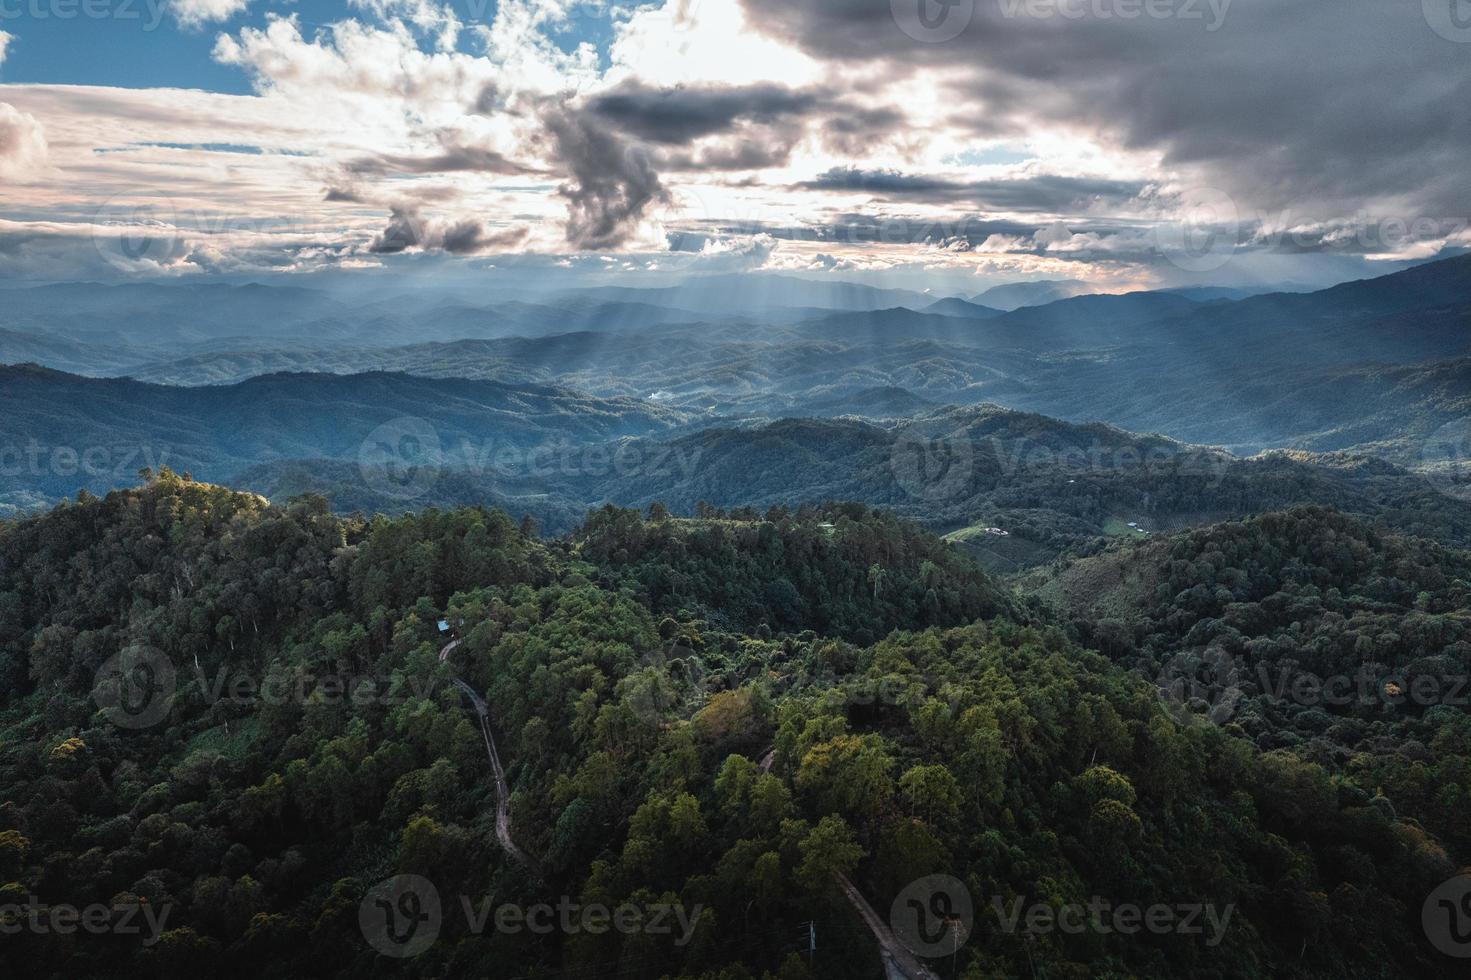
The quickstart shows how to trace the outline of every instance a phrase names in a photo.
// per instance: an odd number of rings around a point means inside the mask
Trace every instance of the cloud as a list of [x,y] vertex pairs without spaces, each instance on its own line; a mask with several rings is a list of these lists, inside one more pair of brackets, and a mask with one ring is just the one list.
[[180,226],[166,208],[123,204],[104,209],[80,222],[37,221],[21,222],[0,219],[0,277],[14,279],[116,279],[134,276],[171,277],[239,272],[290,272],[325,268],[337,262],[339,255],[308,234],[284,234],[232,241],[224,249],[206,233]]
[[665,171],[719,171],[761,169],[785,163],[802,131],[797,118],[813,109],[814,97],[771,85],[745,87],[703,86],[654,89],[635,84],[628,84],[591,96],[582,103],[582,111],[606,131],[615,131],[652,145],[643,151],[650,163]]
[[449,226],[443,231],[440,246],[444,251],[457,255],[482,254],[493,251],[514,249],[525,241],[529,234],[529,229],[524,227],[503,229],[492,231],[477,219],[464,219]]
[[545,105],[540,115],[556,160],[568,170],[569,178],[558,190],[568,203],[567,241],[578,249],[601,250],[617,247],[629,239],[651,205],[671,200],[645,149],[616,135],[585,110],[557,103]]
[[0,31],[0,67],[4,64],[10,43],[14,40],[14,35],[4,31]]
[[36,175],[45,168],[48,157],[48,146],[41,124],[31,115],[17,109],[8,103],[0,102],[0,176],[12,180],[20,180]]
[[761,269],[767,264],[777,246],[776,240],[768,235],[723,235],[686,231],[674,231],[667,234],[667,242],[670,252],[691,255],[701,274],[743,272]]
[[634,82],[625,82],[587,97],[582,107],[611,129],[651,145],[651,152],[666,171],[730,171],[767,169],[787,165],[798,146],[816,130],[821,141],[841,152],[850,152],[861,144],[872,150],[876,142],[902,128],[906,120],[904,114],[888,106],[866,106],[821,87],[798,89],[770,82],[744,85],[713,84],[652,87]]
[[168,7],[182,26],[188,29],[198,29],[209,23],[225,21],[245,11],[251,0],[168,0]]
[[445,222],[425,217],[417,204],[403,204],[392,209],[389,224],[368,246],[369,253],[380,255],[393,255],[412,249],[439,250],[456,255],[475,255],[518,246],[528,237],[529,229],[522,227],[491,230],[478,219],[468,218]]
[[652,154],[666,171],[692,172],[749,171],[785,166],[791,159],[793,152],[803,135],[799,128],[791,127],[764,133],[759,137],[753,134],[708,140],[690,150],[660,150]]
[[808,190],[870,193],[883,200],[907,200],[920,199],[939,202],[968,201],[980,208],[1016,212],[1044,212],[1085,211],[1100,205],[1118,206],[1137,198],[1145,188],[1143,182],[1045,175],[1004,179],[970,180],[902,173],[895,170],[865,170],[849,167],[831,169],[815,179],[797,185]]
[[380,20],[390,23],[398,19],[405,21],[421,32],[434,35],[438,49],[447,52],[455,50],[462,25],[452,6],[447,4],[442,5],[431,0],[352,0],[353,4],[369,11]]
[[490,116],[500,110],[505,108],[498,85],[493,81],[488,81],[483,86],[471,106],[470,111],[479,115]]
[[264,27],[242,27],[235,36],[224,32],[216,38],[211,56],[219,63],[238,67],[247,73],[259,93],[281,97],[299,108],[310,108],[326,124],[342,118],[359,126],[390,126],[400,133],[408,124],[438,130],[456,124],[487,82],[495,81],[501,70],[492,59],[457,51],[425,50],[410,24],[395,19],[379,25],[350,18],[334,21],[305,38],[296,15],[284,17],[268,12]]
[[369,246],[368,251],[375,254],[395,254],[420,245],[426,240],[426,228],[420,211],[415,207],[393,208],[389,224],[373,241]]
[[747,86],[681,86],[676,88],[656,89],[634,84],[625,84],[590,97],[585,105],[589,112],[624,132],[643,140],[663,144],[684,145],[702,137],[730,130],[738,122],[768,124],[811,114],[822,102],[813,92],[800,92],[771,84]]
[[711,221],[709,235],[759,234],[781,241],[824,243],[829,246],[877,244],[904,245],[935,244],[958,241],[971,245],[978,244],[995,235],[1030,236],[1038,230],[1037,224],[1004,219],[985,219],[974,216],[901,214],[879,216],[853,212],[831,215],[803,224],[756,221],[737,223]]
[[323,200],[327,202],[358,203],[369,203],[359,188],[350,184],[329,186],[326,191]]
[[533,172],[533,168],[511,161],[498,151],[488,148],[450,144],[436,152],[419,156],[404,154],[375,154],[349,162],[345,168],[353,173],[367,175],[472,172],[498,174],[522,174]]
[[741,0],[749,23],[771,36],[788,38],[835,71],[883,71],[898,84],[934,83],[945,90],[938,102],[956,106],[945,123],[986,137],[1023,136],[1051,128],[1155,162],[1159,175],[1225,190],[1245,208],[1348,214],[1358,207],[1436,215],[1471,214],[1471,189],[1460,176],[1471,145],[1471,117],[1450,109],[1471,97],[1464,45],[1448,43],[1428,27],[1418,2],[1344,4],[1336,0],[1224,0],[1154,4],[1170,16],[1107,16],[1113,4],[999,2],[950,5],[959,32],[942,43],[925,43],[906,35],[895,19],[921,0]]
[[823,121],[821,129],[823,140],[832,151],[847,157],[865,157],[874,147],[876,141],[902,132],[908,123],[907,117],[897,109],[886,106],[862,107],[845,106],[833,112]]

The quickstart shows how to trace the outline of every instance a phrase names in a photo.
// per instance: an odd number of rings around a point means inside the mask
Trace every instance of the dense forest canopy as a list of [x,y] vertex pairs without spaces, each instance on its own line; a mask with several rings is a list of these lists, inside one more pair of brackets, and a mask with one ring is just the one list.
[[[884,917],[915,883],[949,875],[973,906],[973,930],[932,966],[942,976],[1452,977],[1457,964],[1429,943],[1420,918],[1425,898],[1471,857],[1461,814],[1471,786],[1471,721],[1463,709],[1308,711],[1250,699],[1226,725],[1176,712],[1156,688],[1156,663],[1177,646],[1214,643],[1249,661],[1291,658],[1314,670],[1347,669],[1369,643],[1389,669],[1465,671],[1466,555],[1379,532],[1328,510],[1295,511],[1107,551],[1020,595],[928,532],[857,504],[670,515],[665,509],[593,511],[572,535],[546,540],[498,511],[464,509],[368,519],[332,516],[319,498],[282,506],[162,472],[143,488],[80,498],[0,532],[0,906],[149,909],[156,927],[139,936],[28,930],[3,937],[0,955],[32,976],[395,975],[781,977],[878,976],[879,950],[843,882]],[[440,911],[434,941],[387,957],[370,925],[383,883],[405,874],[432,883]],[[642,928],[535,932],[481,913],[556,904],[637,911]],[[1151,931],[1028,929],[1035,908],[1053,913],[1161,907],[1178,918]],[[1102,615],[1100,578],[1131,583],[1137,612]],[[146,664],[155,699],[129,703],[117,672]],[[510,796],[498,827],[498,767]]]

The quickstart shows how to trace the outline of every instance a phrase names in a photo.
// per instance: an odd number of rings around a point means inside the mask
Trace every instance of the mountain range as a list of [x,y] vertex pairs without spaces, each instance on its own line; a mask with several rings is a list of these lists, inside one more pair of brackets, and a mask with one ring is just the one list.
[[[896,509],[1007,561],[1027,565],[1134,523],[1167,528],[1300,503],[1329,503],[1463,542],[1458,504],[1415,473],[1434,434],[1471,415],[1471,256],[1309,293],[1146,292],[1081,295],[1005,311],[964,300],[783,277],[713,277],[663,289],[600,288],[491,302],[466,295],[387,294],[367,304],[301,287],[201,285],[63,285],[15,291],[0,337],[0,358],[44,364],[0,369],[0,443],[21,466],[0,467],[0,502],[28,507],[86,488],[95,493],[131,482],[139,458],[276,497],[321,490],[341,509],[403,509],[416,503],[498,502],[564,528],[597,503],[763,505],[789,499],[853,499]],[[1071,446],[1158,447],[1220,461],[1223,483],[1204,496],[1176,476],[1096,468],[1075,484],[1043,466],[999,478],[986,439],[1018,439],[1020,431]],[[893,446],[913,431],[960,439],[975,468],[970,481],[942,499],[906,493],[892,473]],[[413,498],[365,483],[360,460],[383,425],[406,437],[429,433],[436,481]],[[524,455],[501,467],[489,462],[496,449],[612,453],[630,444],[642,454],[701,460],[686,471],[655,473],[569,465],[532,473]],[[966,528],[1002,521],[1018,533],[975,538]],[[89,449],[108,466],[69,465]],[[20,454],[35,445],[39,464]]]
[[1095,291],[1089,284],[1079,280],[1042,280],[1008,283],[992,287],[970,298],[972,303],[1004,311],[1010,311],[1024,307],[1042,305],[1059,300],[1091,293]]

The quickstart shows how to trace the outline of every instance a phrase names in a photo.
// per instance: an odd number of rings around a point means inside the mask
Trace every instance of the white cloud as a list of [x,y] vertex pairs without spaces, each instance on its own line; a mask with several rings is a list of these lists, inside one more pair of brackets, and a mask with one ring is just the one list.
[[169,8],[182,26],[193,29],[200,28],[209,23],[225,21],[243,12],[248,6],[249,0],[169,0]]
[[773,81],[797,88],[823,79],[823,67],[795,47],[758,33],[747,22],[745,12],[739,4],[714,0],[670,0],[662,6],[642,6],[617,28],[609,53],[611,65],[605,80],[612,85],[632,78],[654,86],[717,82],[735,85]]
[[[389,21],[399,17],[422,32],[436,35],[437,48],[442,51],[454,51],[463,24],[451,6],[438,4],[432,0],[349,0],[350,5],[369,11],[382,21]],[[478,0],[470,0],[472,11],[476,9],[473,5]]]
[[10,43],[14,40],[14,36],[8,32],[0,31],[0,66],[3,66]]
[[32,115],[20,111],[8,103],[0,102],[0,177],[18,181],[38,175],[45,167],[48,155],[48,145],[41,125]]

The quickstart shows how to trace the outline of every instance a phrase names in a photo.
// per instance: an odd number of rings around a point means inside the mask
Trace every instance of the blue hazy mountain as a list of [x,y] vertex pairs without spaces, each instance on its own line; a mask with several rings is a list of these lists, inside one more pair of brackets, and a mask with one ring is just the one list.
[[1025,307],[1042,305],[1064,299],[1096,292],[1094,288],[1087,283],[1079,280],[1063,279],[1059,280],[1042,280],[1008,283],[992,287],[972,297],[970,302],[1005,311],[1009,311]]
[[[343,459],[371,422],[402,415],[422,417],[458,436],[585,440],[806,416],[891,420],[939,406],[991,403],[1080,423],[1098,420],[1249,454],[1270,448],[1368,452],[1414,466],[1427,437],[1471,406],[1471,257],[1459,257],[1314,292],[1197,299],[1171,291],[1084,295],[1004,313],[910,295],[916,305],[844,310],[810,306],[699,310],[697,300],[727,294],[741,279],[726,276],[668,290],[596,290],[479,306],[400,294],[354,308],[343,297],[296,287],[196,285],[99,286],[90,283],[19,291],[0,336],[0,355],[70,371],[10,369],[5,374],[3,437],[13,446],[35,437],[51,445],[175,444],[199,475],[219,476],[274,459]],[[774,294],[798,302],[892,302],[892,291],[765,277]],[[11,492],[70,493],[69,480],[11,478]],[[78,373],[133,375],[137,381],[82,379]],[[206,318],[200,311],[211,303],[229,307]]]

